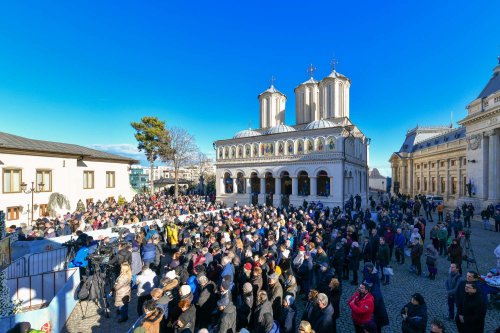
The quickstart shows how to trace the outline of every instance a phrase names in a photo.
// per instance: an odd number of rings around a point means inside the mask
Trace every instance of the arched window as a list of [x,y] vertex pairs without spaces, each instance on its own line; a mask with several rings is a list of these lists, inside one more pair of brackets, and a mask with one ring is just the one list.
[[233,193],[233,180],[228,172],[227,171],[224,175],[224,193],[228,194],[229,193]]
[[301,171],[298,175],[298,195],[301,196],[306,196],[310,195],[310,179],[307,172],[305,171]]
[[245,193],[245,180],[242,172],[238,172],[237,175],[237,181],[236,179],[237,187],[237,193],[241,194]]
[[330,181],[327,172],[323,170],[322,170],[317,173],[317,191],[316,195],[328,197],[330,194]]

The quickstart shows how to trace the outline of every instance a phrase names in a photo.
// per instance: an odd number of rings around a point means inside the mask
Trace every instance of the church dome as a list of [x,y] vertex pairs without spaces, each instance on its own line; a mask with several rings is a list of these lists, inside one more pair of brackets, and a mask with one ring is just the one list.
[[283,124],[279,124],[281,125],[274,126],[268,129],[265,133],[266,134],[274,134],[281,133],[292,132],[296,131],[294,128]]
[[249,137],[258,136],[262,134],[258,132],[250,129],[246,129],[248,130],[242,130],[236,133],[233,137],[233,139]]
[[319,129],[324,128],[328,128],[335,127],[336,125],[336,124],[328,120],[322,119],[318,120],[316,120],[308,124],[305,128],[305,130]]
[[337,72],[336,70],[332,70],[332,72],[325,78],[338,78],[347,79],[347,77],[342,74]]

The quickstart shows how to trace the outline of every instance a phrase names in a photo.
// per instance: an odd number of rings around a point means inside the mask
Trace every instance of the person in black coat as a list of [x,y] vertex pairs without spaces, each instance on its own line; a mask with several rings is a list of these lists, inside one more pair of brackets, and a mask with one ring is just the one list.
[[217,302],[216,289],[214,282],[208,280],[208,278],[204,275],[200,275],[197,279],[200,286],[200,292],[199,297],[196,303],[197,315],[197,326],[202,328],[207,327],[211,322],[211,314]]
[[336,333],[337,329],[336,328],[336,322],[337,320],[340,316],[340,302],[342,291],[341,285],[339,280],[335,278],[334,278],[330,281],[329,288],[329,293],[327,294],[329,299],[329,302],[332,306],[334,311],[333,316],[333,321],[334,319],[332,333]]
[[373,315],[377,328],[377,332],[380,333],[382,332],[382,327],[389,325],[389,319],[388,315],[383,298],[382,293],[380,288],[374,287],[376,288],[372,288],[371,293],[374,298],[374,311]]
[[478,285],[474,282],[467,282],[465,285],[465,294],[458,315],[457,329],[461,332],[468,333],[483,333],[484,331],[486,310],[487,309],[486,304],[482,296],[478,291]]
[[257,295],[257,306],[256,306],[252,322],[252,327],[251,332],[262,333],[268,333],[272,329],[274,322],[272,305],[268,299],[267,291],[260,291]]
[[232,302],[230,301],[228,297],[225,297],[220,299],[217,303],[218,308],[221,312],[221,314],[217,328],[217,333],[236,333],[236,319],[237,315],[236,312],[236,308]]
[[320,332],[332,332],[334,329],[334,322],[333,318],[334,312],[332,305],[329,303],[327,295],[320,293],[317,297],[317,312],[312,321],[311,320],[311,325],[314,331],[319,333]]
[[283,301],[283,305],[280,326],[280,332],[287,333],[296,333],[296,315],[297,309],[296,311],[295,301],[293,297],[288,294]]
[[242,295],[238,295],[237,306],[237,331],[239,331],[243,328],[248,328],[251,320],[252,312],[254,305],[254,301],[252,285],[247,281],[243,286],[242,291]]
[[427,307],[424,299],[422,295],[418,293],[412,295],[411,301],[404,306],[401,311],[401,315],[403,319],[402,324],[402,333],[425,333],[427,322]]
[[351,282],[352,285],[357,285],[358,283],[358,273],[360,266],[360,255],[361,255],[358,242],[353,242],[351,246],[351,248],[348,255],[349,259],[349,268],[353,273],[353,279]]

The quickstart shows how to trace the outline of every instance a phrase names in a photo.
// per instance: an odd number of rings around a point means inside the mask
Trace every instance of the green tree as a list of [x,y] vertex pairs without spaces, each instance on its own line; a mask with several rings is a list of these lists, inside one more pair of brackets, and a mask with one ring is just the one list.
[[150,190],[152,194],[154,191],[154,180],[153,176],[154,164],[158,157],[170,154],[171,146],[171,140],[169,132],[165,126],[165,122],[160,120],[156,117],[149,117],[147,116],[142,118],[140,122],[132,122],[131,126],[136,130],[135,137],[138,142],[138,147],[139,151],[144,151],[147,159],[150,164]]

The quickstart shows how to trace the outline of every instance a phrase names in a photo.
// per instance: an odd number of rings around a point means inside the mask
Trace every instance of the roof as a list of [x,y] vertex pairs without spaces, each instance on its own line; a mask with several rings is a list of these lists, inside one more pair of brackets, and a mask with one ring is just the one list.
[[301,85],[312,84],[316,84],[319,82],[313,79],[315,78],[310,77],[310,79],[300,84]]
[[305,128],[305,130],[319,129],[322,128],[329,128],[337,126],[340,126],[328,120],[322,119],[319,120],[316,120],[308,124]]
[[262,134],[258,132],[250,129],[246,129],[248,130],[242,130],[236,133],[233,137],[233,139],[249,137],[258,136]]
[[399,151],[400,152],[405,152],[412,153],[422,149],[441,144],[446,143],[465,138],[466,134],[466,128],[464,127],[455,128],[442,126],[430,127],[417,127],[409,131],[406,136],[405,141]]
[[265,93],[278,93],[282,95],[284,95],[284,94],[275,88],[274,85],[271,85],[270,87],[260,94],[257,96],[260,96],[264,94]]
[[279,124],[281,125],[274,126],[268,129],[264,134],[274,134],[281,133],[292,132],[296,131],[296,129],[290,126],[285,125],[283,124]]
[[479,95],[478,98],[484,98],[500,90],[500,64],[494,69],[494,73],[492,77],[487,84],[483,89]]
[[348,79],[347,77],[342,74],[337,72],[336,70],[332,70],[332,72],[325,78],[339,78]]
[[77,155],[92,159],[100,159],[121,161],[129,163],[138,163],[138,161],[130,158],[118,155],[112,154],[78,145],[63,143],[31,139],[3,132],[0,132],[0,148],[4,149],[21,150],[34,152],[73,155]]

